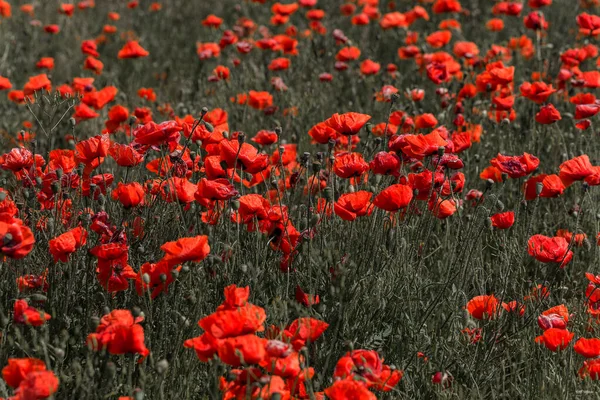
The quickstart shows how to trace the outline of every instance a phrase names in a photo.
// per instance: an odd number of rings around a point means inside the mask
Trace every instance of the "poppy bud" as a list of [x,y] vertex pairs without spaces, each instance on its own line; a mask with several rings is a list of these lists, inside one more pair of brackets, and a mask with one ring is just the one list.
[[335,147],[336,141],[333,139],[329,139],[328,142],[328,146],[329,150],[333,149],[334,145]]
[[143,282],[147,285],[151,282],[151,278],[150,278],[149,274],[145,273],[142,276],[142,278]]
[[244,273],[246,273],[248,270],[248,266],[246,264],[242,264],[240,267],[241,271]]
[[440,157],[444,155],[445,151],[445,147],[441,146],[439,147],[438,148],[437,153]]
[[57,348],[54,351],[55,356],[60,360],[64,359],[65,353],[63,349]]
[[275,127],[274,131],[278,136],[279,137],[282,133],[282,128],[280,126],[276,126],[278,127]]
[[271,186],[274,188],[277,188],[277,180],[272,180],[271,182]]
[[367,133],[371,134],[372,133],[372,129],[373,125],[369,122],[367,122],[367,124],[365,126]]
[[70,124],[71,126],[75,126],[76,124],[76,122],[75,117],[74,119],[73,117],[69,119]]
[[37,294],[37,293],[29,296],[30,299],[36,302],[43,302],[47,301],[47,297],[41,294]]
[[144,393],[141,389],[137,388],[136,388],[133,396],[134,400],[143,400],[144,398]]
[[225,131],[222,133],[222,134],[225,139],[228,139],[230,137],[229,132]]
[[159,275],[159,278],[162,283],[165,283],[167,280],[167,275],[163,273]]
[[23,194],[26,199],[29,199],[31,195],[30,191],[27,189],[23,189]]
[[328,186],[323,191],[323,195],[325,199],[329,202],[331,202],[333,199],[333,194],[334,196],[333,190],[334,189]]
[[129,117],[128,123],[131,127],[132,126],[136,123],[137,119],[136,117],[132,115],[132,116]]
[[536,194],[538,197],[541,193],[544,187],[542,182],[537,182],[536,185]]
[[244,132],[239,132],[238,135],[238,141],[241,145],[242,144],[245,142],[246,136]]
[[202,122],[206,129],[211,133],[215,132],[214,131],[214,128],[212,124],[203,120]]
[[239,200],[235,199],[231,201],[231,208],[235,211],[239,210],[240,206],[240,204]]
[[164,359],[157,362],[156,369],[159,374],[162,375],[168,370],[169,366],[168,360]]
[[209,111],[207,107],[203,107],[201,110],[201,116],[204,117],[208,112]]
[[392,105],[393,104],[399,100],[400,100],[400,95],[398,93],[393,93],[390,97]]
[[350,193],[354,193],[355,191],[355,189],[353,185],[350,185],[348,189],[349,194]]

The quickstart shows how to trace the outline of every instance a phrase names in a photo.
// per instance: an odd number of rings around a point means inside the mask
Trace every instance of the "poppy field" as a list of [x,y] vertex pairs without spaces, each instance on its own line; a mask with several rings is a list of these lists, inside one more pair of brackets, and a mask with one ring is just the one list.
[[54,399],[322,399],[341,400],[461,398],[597,398],[600,375],[600,154],[600,103],[600,0],[205,0],[84,0],[71,2],[0,0],[0,399],[23,400]]

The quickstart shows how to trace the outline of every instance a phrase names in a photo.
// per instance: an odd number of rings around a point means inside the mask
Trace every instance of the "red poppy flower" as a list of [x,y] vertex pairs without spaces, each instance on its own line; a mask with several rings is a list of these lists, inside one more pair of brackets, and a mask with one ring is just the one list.
[[252,174],[258,173],[266,169],[268,165],[269,157],[265,154],[259,154],[257,149],[248,143],[242,143],[241,146],[238,140],[224,140],[219,143],[220,153],[222,160],[226,162],[228,168],[240,168]]
[[551,124],[557,121],[562,119],[559,111],[551,104],[547,104],[541,108],[539,112],[536,114],[535,119],[537,123],[544,124]]
[[545,331],[544,331],[543,335],[539,336],[534,341],[539,344],[543,344],[546,348],[553,352],[566,349],[573,338],[574,334],[565,329],[551,328]]
[[565,185],[559,176],[554,174],[552,175],[540,174],[528,179],[524,186],[525,194],[525,199],[529,201],[533,200],[539,196],[541,198],[551,198],[561,196],[565,189]]
[[150,53],[144,49],[137,41],[132,41],[127,42],[118,53],[118,58],[121,59],[138,58],[147,57]]
[[422,159],[427,156],[437,153],[439,149],[444,147],[448,144],[447,135],[444,135],[445,129],[439,128],[426,135],[405,135],[402,139],[400,147],[402,152],[407,156],[411,158]]
[[600,17],[595,15],[591,15],[585,12],[578,15],[576,19],[577,23],[580,28],[580,33],[585,35],[596,36],[600,35]]
[[539,104],[546,102],[549,96],[556,92],[556,89],[553,89],[552,85],[548,85],[543,82],[537,81],[533,83],[528,82],[524,82],[520,87],[520,93],[525,97]]
[[113,101],[115,97],[118,92],[117,88],[113,86],[109,86],[98,91],[90,92],[84,95],[82,102],[96,110],[100,110],[106,106],[109,102]]
[[139,153],[130,145],[121,144],[114,142],[112,142],[109,148],[109,154],[115,161],[119,166],[124,167],[132,167],[140,164],[143,160],[143,155]]
[[6,78],[2,76],[0,76],[0,91],[3,90],[7,90],[12,88],[12,85],[8,78]]
[[105,157],[108,155],[108,150],[110,146],[110,141],[107,135],[98,135],[82,141],[76,144],[75,153],[76,162],[85,164],[87,173],[89,173],[103,162]]
[[592,338],[588,339],[584,338],[579,338],[576,342],[574,346],[574,351],[579,354],[586,358],[596,358],[600,356],[600,339],[596,338]]
[[386,175],[399,176],[399,172],[401,164],[401,160],[400,159],[395,152],[386,152],[382,151],[377,153],[369,164],[369,167],[372,172],[379,175]]
[[548,30],[548,23],[545,19],[543,14],[537,11],[533,11],[524,18],[524,25],[529,29],[538,31],[539,30]]
[[50,397],[57,392],[59,384],[59,380],[52,371],[47,371],[34,371],[30,373],[23,379],[14,393],[16,395],[10,399],[45,399]]
[[588,155],[582,155],[569,160],[562,163],[559,167],[559,176],[563,182],[567,187],[576,181],[585,179],[586,178],[594,173],[593,167],[590,162]]
[[267,340],[259,337],[253,334],[246,335],[228,338],[219,343],[218,350],[218,355],[222,362],[235,367],[245,365],[251,365],[260,363],[266,356],[265,347]]
[[339,133],[335,129],[328,125],[327,121],[319,123],[311,128],[308,132],[309,136],[312,138],[314,142],[321,144],[327,144],[330,140],[334,140],[338,137]]
[[85,59],[83,68],[87,70],[93,71],[95,74],[99,75],[101,74],[104,67],[104,64],[99,60],[90,56],[89,56]]
[[303,317],[295,320],[284,330],[283,335],[284,339],[290,342],[295,350],[298,351],[309,342],[313,343],[322,335],[329,326],[327,323],[310,317]]
[[246,224],[252,222],[253,219],[262,220],[268,218],[268,210],[270,209],[270,205],[269,201],[259,194],[249,194],[240,197],[238,200],[240,204],[238,211],[239,216],[242,222]]
[[202,21],[202,25],[213,28],[219,28],[223,21],[223,19],[216,16],[217,15],[212,14],[210,15],[209,15]]
[[569,248],[569,243],[565,238],[559,237],[549,237],[538,234],[531,237],[528,241],[528,254],[541,262],[546,263],[559,263],[561,268],[567,265],[571,260],[573,256],[573,252]]
[[486,319],[493,319],[497,317],[500,310],[500,304],[494,295],[481,295],[473,298],[468,302],[466,308],[470,315],[474,318],[479,320]]
[[144,125],[133,130],[133,135],[135,138],[134,143],[147,146],[160,146],[164,144],[169,146],[170,151],[174,151],[180,140],[180,132],[183,128],[175,121],[167,121],[157,124],[151,121]]
[[536,157],[525,152],[522,156],[505,156],[500,154],[489,162],[495,167],[503,173],[505,173],[512,179],[523,177],[533,172],[539,165],[539,159]]
[[204,235],[199,235],[201,236],[181,238],[175,241],[166,243],[161,246],[161,249],[165,254],[161,261],[167,262],[170,265],[180,264],[188,261],[193,262],[200,262],[207,257],[210,251],[210,247],[208,243],[208,237]]
[[298,284],[295,289],[295,298],[297,302],[305,306],[305,307],[309,307],[320,303],[320,299],[319,295],[306,294]]
[[91,56],[97,58],[100,56],[97,50],[97,45],[95,40],[83,40],[81,46],[81,50],[83,54]]
[[46,74],[42,74],[30,77],[28,81],[24,86],[23,91],[26,97],[34,94],[34,92],[46,90],[44,91],[50,91],[52,87],[50,80]]
[[537,320],[538,325],[541,329],[546,330],[552,328],[562,329],[566,329],[569,321],[569,313],[567,307],[562,304],[561,305],[555,306],[541,313]]
[[36,64],[36,68],[41,69],[46,69],[50,70],[54,69],[54,58],[50,57],[42,57]]
[[413,197],[413,190],[410,186],[401,184],[394,184],[380,192],[376,197],[373,202],[375,206],[386,211],[395,212],[409,205]]
[[191,182],[186,178],[176,177],[171,177],[161,183],[160,187],[161,191],[160,192],[162,198],[167,202],[172,202],[176,200],[182,204],[187,204],[193,202],[197,188],[195,184]]
[[0,213],[0,254],[10,258],[21,259],[32,251],[35,241],[34,237],[29,227],[23,225],[23,222],[19,219],[14,217],[8,213]]
[[336,175],[340,177],[345,179],[355,177],[359,177],[369,169],[369,165],[365,162],[361,153],[352,153],[346,152],[337,155],[334,162],[333,166],[333,170]]
[[111,196],[113,200],[117,200],[126,208],[136,207],[145,204],[145,192],[144,188],[141,184],[137,182],[133,182],[126,184],[119,182],[117,188],[113,190]]
[[259,332],[264,330],[263,325],[266,319],[266,314],[265,309],[247,302],[242,305],[238,306],[223,305],[218,308],[217,311],[201,319],[198,323],[206,332],[215,338],[222,339]]
[[174,267],[169,263],[161,260],[157,263],[146,263],[141,266],[136,277],[136,291],[141,297],[147,291],[151,291],[151,298],[153,299],[163,292],[168,292],[168,287],[175,279],[173,272],[177,272],[181,270],[181,266]]
[[143,360],[150,352],[146,347],[144,341],[144,328],[139,324],[143,319],[142,317],[134,318],[130,311],[126,310],[114,310],[102,317],[95,333],[89,334],[87,338],[87,343],[93,350],[98,351],[105,348],[111,354],[128,354],[132,353],[141,355]]
[[337,54],[336,55],[336,60],[338,61],[347,62],[358,59],[360,57],[361,51],[357,47],[349,46],[350,47],[345,47],[339,50]]
[[32,153],[27,149],[23,147],[17,147],[19,148],[14,148],[9,152],[0,156],[0,168],[14,172],[18,172],[24,169],[30,168],[34,163],[34,158]]
[[264,130],[260,130],[251,140],[256,143],[262,146],[267,146],[276,143],[278,139],[277,133],[273,131]]
[[429,45],[434,48],[440,48],[446,45],[450,41],[452,37],[452,33],[447,30],[442,30],[434,32],[427,36],[426,40]]
[[49,249],[55,262],[61,261],[64,262],[68,262],[70,255],[86,244],[88,232],[82,227],[77,227],[60,235],[57,237],[49,241]]
[[2,377],[9,387],[16,388],[26,379],[28,375],[32,373],[46,370],[45,363],[41,360],[34,358],[9,358],[8,363],[2,370]]
[[349,221],[354,221],[357,217],[366,215],[372,211],[370,200],[372,196],[372,193],[365,191],[360,191],[353,193],[347,193],[342,195],[334,204],[334,210],[337,215],[344,220]]
[[377,74],[380,70],[381,68],[381,64],[373,61],[369,59],[363,61],[360,65],[360,70],[361,74],[366,75],[373,75]]
[[18,324],[24,324],[34,326],[40,326],[52,318],[50,315],[31,306],[29,306],[27,301],[22,299],[15,301],[13,312],[13,321]]
[[259,92],[252,90],[248,92],[248,105],[253,108],[259,110],[263,110],[273,105],[273,98],[271,94],[265,91]]
[[272,60],[268,67],[269,70],[273,71],[277,71],[286,70],[290,67],[292,61],[288,58],[282,57]]
[[492,216],[490,218],[492,226],[498,229],[507,229],[513,226],[515,220],[515,216],[514,211],[509,211],[507,212],[499,213]]
[[600,380],[600,359],[591,359],[584,361],[583,367],[579,369],[578,373],[581,378],[589,377],[593,380]]
[[91,249],[90,253],[98,259],[98,262],[96,270],[97,278],[102,287],[110,293],[127,290],[129,287],[129,280],[134,279],[138,276],[128,263],[128,257],[129,247],[123,243],[109,243],[99,245]]
[[350,113],[339,114],[337,113],[333,115],[328,119],[324,123],[342,135],[356,135],[362,128],[371,118],[371,116],[364,114],[349,112]]
[[351,379],[347,379],[343,380],[338,380],[334,382],[332,386],[328,387],[324,391],[327,397],[332,400],[344,400],[348,399],[359,400],[376,400],[377,398],[373,393],[369,391],[365,385],[359,381]]

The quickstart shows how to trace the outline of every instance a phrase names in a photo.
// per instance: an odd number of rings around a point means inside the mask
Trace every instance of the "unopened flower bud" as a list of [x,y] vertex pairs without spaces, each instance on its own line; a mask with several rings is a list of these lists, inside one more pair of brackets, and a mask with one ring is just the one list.
[[158,361],[156,365],[156,369],[159,374],[162,375],[168,370],[169,366],[169,364],[167,360],[165,359]]
[[145,272],[142,276],[143,283],[144,282],[146,285],[150,284],[151,280],[150,275],[146,273]]
[[538,197],[541,193],[544,187],[543,183],[541,182],[537,182],[536,185],[536,194]]

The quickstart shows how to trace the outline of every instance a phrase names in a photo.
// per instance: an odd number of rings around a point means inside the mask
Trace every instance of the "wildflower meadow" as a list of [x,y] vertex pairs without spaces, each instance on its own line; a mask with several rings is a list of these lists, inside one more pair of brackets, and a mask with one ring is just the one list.
[[178,400],[182,399],[343,400],[404,399],[600,399],[600,123],[599,0],[94,0],[0,0],[0,399]]

